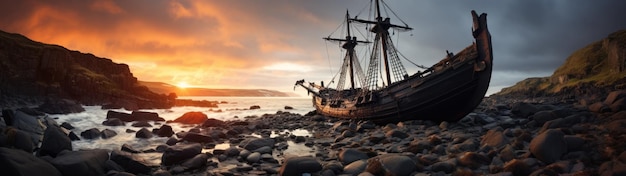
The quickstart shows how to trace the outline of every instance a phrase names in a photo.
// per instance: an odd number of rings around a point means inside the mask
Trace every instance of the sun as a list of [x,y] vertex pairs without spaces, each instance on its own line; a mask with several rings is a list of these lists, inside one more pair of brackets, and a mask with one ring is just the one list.
[[187,88],[191,87],[190,86],[187,82],[179,82],[175,85],[179,88],[183,88],[181,89]]

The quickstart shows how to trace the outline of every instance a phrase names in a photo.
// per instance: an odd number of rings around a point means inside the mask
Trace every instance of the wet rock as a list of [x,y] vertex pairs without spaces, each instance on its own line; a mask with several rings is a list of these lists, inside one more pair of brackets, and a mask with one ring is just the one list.
[[322,166],[316,158],[310,157],[290,157],[292,158],[287,158],[280,168],[279,171],[279,175],[302,175],[306,173],[314,173],[318,172],[322,170]]
[[338,157],[339,161],[340,161],[345,165],[347,165],[355,161],[361,160],[365,160],[369,158],[367,154],[364,152],[351,148],[345,148],[339,153]]
[[193,144],[177,145],[168,147],[165,151],[162,156],[162,165],[169,166],[175,164],[180,163],[195,156],[201,152],[202,151],[202,147],[199,143],[195,143]]
[[[136,111],[132,111],[131,115],[131,119],[128,120],[133,121],[165,121],[163,118],[159,117],[158,113],[150,112]],[[120,120],[127,121],[123,119],[122,119]]]
[[263,147],[253,150],[252,152],[257,152],[263,154],[272,154],[273,150],[271,147],[267,146],[263,146]]
[[192,158],[182,163],[181,166],[182,166],[188,169],[185,170],[193,169],[196,169],[201,167],[207,164],[207,160],[210,158],[205,154],[197,154]]
[[5,129],[4,128],[0,128],[0,146],[8,147],[22,150],[26,152],[32,152],[35,148],[34,144],[33,144],[31,136],[28,133],[18,129],[11,127],[9,127]]
[[102,121],[102,125],[109,126],[125,126],[125,123],[121,120],[117,118],[108,118],[110,119],[106,119],[103,123]]
[[135,174],[150,174],[151,170],[151,167],[141,158],[137,156],[127,152],[116,150],[115,150],[111,152],[110,159],[121,166],[127,172],[129,172]]
[[443,161],[435,163],[434,164],[429,167],[431,167],[431,171],[436,172],[443,172],[448,174],[454,172],[452,171],[456,170],[456,165],[451,161]]
[[549,164],[559,160],[563,154],[567,153],[567,145],[564,139],[564,133],[559,130],[550,129],[536,136],[531,142],[529,146],[530,152],[538,159],[544,162]]
[[286,110],[290,110],[295,109],[293,107],[289,106],[284,106],[285,111]]
[[609,106],[612,112],[617,112],[621,111],[626,110],[626,98],[621,98],[619,99]]
[[432,149],[433,147],[432,143],[430,141],[422,140],[413,140],[415,141],[411,141],[411,142],[407,148],[406,152],[410,152],[415,154],[420,153],[426,150],[427,151]]
[[489,130],[483,137],[481,141],[481,145],[484,146],[486,145],[495,148],[499,148],[503,146],[508,143],[508,139],[504,136],[503,131],[504,130],[500,127],[497,127],[497,128]]
[[152,173],[152,176],[171,176],[173,175],[169,172],[168,171],[159,169],[159,170],[156,171]]
[[70,151],[72,150],[72,146],[70,138],[66,135],[65,134],[59,127],[52,125],[47,128],[44,133],[43,140],[40,148],[38,152],[38,156],[49,156],[56,157],[58,153],[59,153],[64,150],[68,150]]
[[50,163],[56,168],[65,176],[72,176],[95,175],[101,175],[105,174],[106,162],[109,158],[108,151],[103,149],[94,149],[92,150],[71,151],[67,150],[59,153],[57,157],[51,160]]
[[34,175],[59,176],[63,175],[54,167],[54,166],[47,162],[41,159],[36,157],[30,153],[21,150],[2,147],[0,147],[0,164],[1,162],[0,169],[3,175],[27,176]]
[[409,135],[407,133],[397,130],[390,130],[385,133],[385,135],[386,137],[391,138],[393,137],[403,139],[408,137]]
[[248,138],[240,142],[239,147],[241,147],[247,150],[253,151],[259,148],[266,146],[273,148],[275,141],[274,139],[266,138]]
[[130,153],[142,153],[138,150],[137,150],[131,146],[127,144],[123,144],[121,147],[121,151],[127,152]]
[[248,108],[251,110],[258,109],[262,108],[258,105],[253,105]]
[[412,159],[407,156],[395,154],[387,154],[383,155],[377,156],[376,157],[368,159],[368,163],[365,170],[370,173],[376,175],[393,175],[400,176],[409,175],[417,169],[416,164]]
[[157,136],[162,137],[171,137],[174,133],[174,132],[171,126],[167,125],[162,125],[157,132]]
[[571,135],[567,135],[563,137],[567,145],[567,151],[569,152],[582,150],[585,143],[585,141],[584,139],[577,136]]
[[252,153],[246,157],[246,161],[249,163],[256,163],[260,161],[261,157],[261,153],[257,152],[254,152]]
[[100,133],[102,132],[96,128],[92,128],[90,129],[89,129],[85,131],[81,132],[81,136],[86,139],[95,139],[100,137]]
[[106,139],[116,136],[118,134],[114,131],[109,129],[104,129],[106,130],[101,131],[101,138]]
[[204,143],[208,143],[213,141],[213,138],[210,136],[202,134],[197,133],[189,132],[182,138],[182,140],[191,142]]
[[531,119],[537,122],[537,124],[541,126],[542,125],[546,122],[552,120],[556,119],[559,117],[553,111],[549,110],[543,110],[545,111],[540,111],[536,113],[530,117]]
[[366,171],[365,170],[367,166],[367,160],[358,160],[346,165],[343,169],[343,174],[347,174],[356,175],[364,171]]
[[42,104],[38,106],[37,110],[50,114],[64,114],[75,113],[84,112],[85,110],[81,105],[72,100],[64,99],[46,99],[46,101]]
[[166,144],[171,146],[176,144],[177,142],[178,144],[178,139],[175,137],[170,137],[166,142]]
[[241,152],[240,151],[237,147],[232,146],[230,147],[226,149],[225,148],[224,154],[230,157],[232,157],[239,156]]
[[561,128],[566,127],[570,127],[581,122],[583,120],[583,116],[579,115],[580,114],[576,114],[567,117],[553,120],[546,122],[543,126],[540,131],[542,132],[547,130],[550,129]]
[[524,162],[520,160],[514,159],[505,164],[503,167],[503,171],[507,172],[511,172],[514,176],[525,176],[530,174],[531,170],[531,168]]
[[187,112],[173,121],[174,122],[185,124],[201,124],[205,122],[208,118],[207,115],[201,112]]
[[603,103],[609,105],[613,104],[615,102],[620,99],[625,98],[626,98],[626,91],[622,90],[620,91],[616,91],[610,92]]
[[107,113],[106,119],[118,119],[123,121],[124,122],[128,122],[132,121],[131,118],[131,114],[109,110]]
[[522,118],[526,118],[534,114],[539,111],[539,108],[534,105],[529,103],[520,102],[513,105],[511,111],[514,114]]
[[208,118],[210,119],[206,119],[202,124],[202,127],[221,127],[225,125],[225,122],[224,121],[212,118]]
[[610,112],[611,110],[611,108],[607,105],[602,102],[597,102],[590,105],[589,105],[588,109],[593,112],[601,113]]
[[152,132],[146,128],[144,128],[140,129],[140,130],[136,132],[135,137],[138,138],[142,138],[146,139],[148,138],[152,138],[153,136]]
[[149,121],[138,121],[134,122],[131,126],[136,127],[151,127],[153,126],[149,123],[147,122]]
[[71,130],[75,128],[71,125],[71,124],[67,122],[63,122],[60,126],[61,127],[66,128],[64,129]]
[[68,134],[68,138],[69,137],[71,141],[76,141],[81,139],[77,136],[79,135],[77,135],[72,131],[71,130]]
[[[42,123],[40,119],[36,116],[38,112],[29,112],[33,109],[18,109],[14,114],[14,118],[12,124],[13,127],[18,129],[26,133],[30,138],[33,145],[38,145],[43,135],[45,127]],[[30,115],[34,113],[36,115]],[[3,114],[4,116],[4,111]]]
[[474,169],[476,169],[484,165],[488,165],[491,161],[491,159],[486,156],[473,152],[466,152],[458,158],[458,163],[461,165]]

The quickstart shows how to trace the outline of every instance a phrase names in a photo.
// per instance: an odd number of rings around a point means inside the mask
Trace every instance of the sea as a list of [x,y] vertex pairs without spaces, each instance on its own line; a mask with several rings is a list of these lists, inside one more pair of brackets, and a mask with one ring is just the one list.
[[[261,116],[264,114],[274,114],[278,111],[295,113],[303,115],[313,110],[311,98],[307,97],[216,97],[194,96],[185,96],[178,99],[185,99],[215,101],[220,102],[217,108],[210,108],[183,106],[184,107],[175,107],[168,109],[149,109],[140,111],[154,112],[166,120],[173,120],[181,116],[185,113],[194,111],[206,114],[209,118],[213,118],[226,121],[229,120],[242,120],[248,117]],[[101,123],[106,120],[106,115],[109,110],[104,110],[99,106],[84,106],[85,112],[60,115],[49,115],[56,119],[59,124],[67,122],[76,128],[71,131],[78,135],[82,132],[92,128],[96,128],[100,130],[109,129],[114,131],[118,134],[112,138],[104,139],[82,139],[78,141],[73,141],[72,146],[74,150],[88,149],[97,149],[120,150],[121,145],[126,144],[140,151],[150,149],[154,149],[159,145],[164,144],[169,139],[166,137],[155,137],[148,139],[135,138],[135,132],[127,132],[127,130],[139,131],[141,127],[131,127],[132,122],[128,123],[124,126],[105,126]],[[184,125],[176,123],[167,124],[173,127],[174,132],[188,131],[195,125]],[[160,159],[160,155],[156,154],[146,154],[146,160],[152,160],[156,162]],[[308,135],[310,132],[303,130],[287,131],[297,135]],[[231,146],[227,143],[217,144],[214,149],[225,149]],[[160,127],[165,122],[148,122],[155,128]],[[110,110],[121,112],[132,113],[123,109],[112,109]],[[261,109],[249,109],[254,105],[258,105]],[[285,109],[285,106],[289,106],[294,109]],[[295,154],[300,151],[294,151]]]

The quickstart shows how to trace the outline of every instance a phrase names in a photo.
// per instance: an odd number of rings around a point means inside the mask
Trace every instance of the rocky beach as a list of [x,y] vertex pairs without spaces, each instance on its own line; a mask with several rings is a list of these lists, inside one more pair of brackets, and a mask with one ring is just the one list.
[[[14,176],[72,176],[95,175],[119,176],[148,175],[160,176],[179,175],[239,176],[244,175],[325,176],[373,175],[400,176],[454,175],[459,176],[482,175],[508,176],[573,175],[626,175],[626,63],[626,30],[620,30],[575,52],[549,77],[529,78],[484,99],[474,110],[458,121],[438,121],[414,120],[380,124],[369,121],[346,120],[324,116],[313,111],[303,114],[292,111],[296,105],[286,104],[276,112],[237,117],[227,120],[210,117],[206,114],[236,111],[257,112],[268,104],[256,104],[244,109],[217,109],[224,101],[180,99],[175,93],[159,92],[139,82],[128,65],[55,45],[36,42],[18,34],[0,32],[0,174]],[[86,128],[76,128],[78,122],[59,118],[55,114],[71,115],[84,112],[86,108],[95,108],[106,114],[95,115],[95,125]],[[109,148],[76,148],[77,143],[96,143],[113,139],[122,135],[146,145],[108,142]],[[166,113],[171,113],[178,106],[202,107],[204,111],[188,111],[172,120],[164,118]],[[279,91],[259,90],[237,90],[241,95],[278,95]],[[231,94],[232,89],[189,89],[189,92],[209,92],[213,95]],[[457,107],[447,107],[436,110],[447,111]]]
[[[129,123],[139,127],[147,121],[156,121],[158,126],[143,128],[135,133],[136,138],[170,137],[167,141],[152,148],[135,148],[121,143],[118,150],[105,150],[101,149],[79,150],[72,149],[72,140],[104,140],[113,134],[107,129],[91,129],[83,131],[73,131],[70,123],[59,124],[53,119],[33,109],[4,110],[0,125],[2,129],[1,140],[2,169],[10,175],[323,175],[555,175],[621,175],[626,173],[626,154],[623,142],[626,124],[626,91],[610,92],[602,101],[585,106],[577,101],[553,98],[513,100],[497,96],[485,98],[483,102],[474,112],[457,122],[408,121],[388,124],[376,124],[366,121],[351,121],[325,117],[311,113],[303,115],[280,111],[272,114],[232,121],[210,119],[201,113],[190,112],[171,122],[165,122],[155,113],[144,113],[137,111],[129,114],[112,111],[101,119],[107,127]],[[170,123],[183,123],[193,127],[188,131],[173,131]],[[298,154],[285,154],[287,150],[297,150]],[[228,143],[229,147],[215,148],[222,143]],[[295,130],[306,131],[305,133],[291,133]]]

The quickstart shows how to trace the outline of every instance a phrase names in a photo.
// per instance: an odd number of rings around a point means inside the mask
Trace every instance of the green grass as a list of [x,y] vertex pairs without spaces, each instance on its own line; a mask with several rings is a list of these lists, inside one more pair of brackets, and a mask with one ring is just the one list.
[[[608,49],[603,46],[604,40],[607,40],[621,48],[626,48],[626,30],[622,30],[611,34],[605,39],[590,44],[576,51],[569,56],[564,64],[555,70],[554,74],[550,77],[538,78],[530,78],[522,81],[511,87],[503,89],[499,94],[504,95],[512,93],[525,92],[531,93],[540,91],[546,93],[557,93],[565,88],[577,86],[581,84],[592,84],[599,87],[613,84],[613,82],[626,78],[626,71],[618,73],[612,71],[608,59]],[[565,82],[556,81],[562,77],[567,78]],[[626,52],[622,49],[621,52]]]

